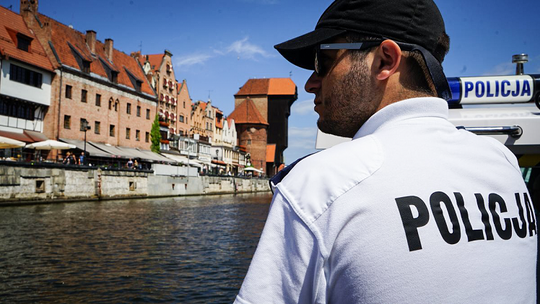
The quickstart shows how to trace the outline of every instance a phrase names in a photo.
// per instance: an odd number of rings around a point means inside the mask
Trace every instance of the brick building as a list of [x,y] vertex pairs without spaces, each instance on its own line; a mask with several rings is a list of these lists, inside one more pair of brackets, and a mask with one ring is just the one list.
[[207,101],[209,102],[198,101],[192,104],[191,117],[191,126],[192,130],[191,134],[198,134],[201,138],[205,138],[208,142],[212,144],[214,139],[214,128],[215,124],[216,110],[212,105],[211,100]]
[[267,130],[269,126],[266,120],[261,114],[255,104],[250,98],[246,98],[244,101],[237,105],[233,111],[228,117],[228,119],[233,120],[235,124],[238,138],[238,145],[244,148],[247,153],[246,157],[249,159],[248,167],[250,165],[259,170],[264,170],[267,174],[266,167]]
[[161,125],[162,137],[162,150],[168,150],[171,148],[179,149],[178,141],[180,136],[188,136],[190,128],[189,124],[191,112],[191,100],[185,79],[180,84],[176,79],[172,61],[172,53],[166,49],[163,54],[145,55],[144,56],[139,53],[132,54],[142,65],[148,80],[158,96],[158,114]]
[[[150,132],[152,123],[156,114],[157,96],[136,59],[113,48],[113,39],[105,39],[104,43],[96,39],[97,33],[91,30],[82,33],[38,12],[38,1],[21,0],[21,15],[30,29],[36,34],[55,71],[53,79],[50,99],[51,105],[45,115],[45,127],[43,131],[48,138],[64,140],[75,144],[80,148],[83,140],[94,143],[105,150],[108,146],[114,146],[150,150]],[[105,156],[116,153],[110,149],[108,153],[99,153]],[[122,154],[135,157],[137,154],[127,152]],[[89,130],[84,132],[86,125]]]
[[191,122],[190,120],[192,100],[189,93],[188,86],[186,80],[183,80],[181,84],[178,81],[177,110],[177,116],[178,114],[177,123],[177,134],[181,136],[187,136],[190,134]]
[[[289,78],[268,78],[266,79],[250,79],[243,85],[235,96],[235,108],[237,108],[248,100],[253,104],[260,114],[262,118],[268,125],[267,130],[267,140],[264,146],[250,148],[259,151],[265,150],[268,155],[264,155],[264,170],[269,176],[273,176],[281,165],[285,163],[283,153],[288,145],[288,118],[290,115],[290,108],[297,98],[297,88],[293,81]],[[239,135],[242,136],[240,130],[240,122],[235,118]],[[252,161],[255,160],[252,153]],[[241,141],[240,145],[246,144]]]

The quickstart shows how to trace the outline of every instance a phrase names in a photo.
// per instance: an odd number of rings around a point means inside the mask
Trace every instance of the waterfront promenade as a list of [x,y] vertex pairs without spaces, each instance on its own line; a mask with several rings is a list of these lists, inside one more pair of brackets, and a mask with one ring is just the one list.
[[269,192],[270,188],[266,178],[250,178],[226,176],[199,176],[195,173],[190,176],[179,174],[173,174],[161,175],[152,170],[111,169],[88,166],[73,166],[50,163],[33,162],[29,163],[9,162],[0,161],[0,205],[45,203],[90,200],[101,200],[131,198],[147,198],[168,197],[192,195]]

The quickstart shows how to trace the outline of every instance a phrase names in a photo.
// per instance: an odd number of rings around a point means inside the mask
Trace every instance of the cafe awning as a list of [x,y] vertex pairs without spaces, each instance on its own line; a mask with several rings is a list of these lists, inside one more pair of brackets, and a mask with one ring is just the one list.
[[138,149],[136,150],[140,152],[145,155],[146,155],[146,159],[149,159],[154,161],[158,161],[170,163],[171,161],[169,158],[165,157],[160,154],[147,150]]
[[[88,156],[93,157],[115,157],[110,154],[100,149],[99,149],[92,145],[87,142],[86,145],[86,150],[88,154]],[[78,148],[76,149],[84,150],[85,146],[84,145],[84,141],[79,140],[69,139],[60,138],[61,141],[74,145]]]
[[188,164],[188,160],[187,157],[183,156],[166,153],[162,153],[162,155],[176,162],[187,165]]
[[87,146],[89,143],[95,147],[102,150],[106,152],[111,155],[108,157],[121,158],[126,158],[124,159],[132,158],[136,158],[136,156],[131,155],[121,150],[116,147],[109,144],[100,143],[92,142],[87,142]]

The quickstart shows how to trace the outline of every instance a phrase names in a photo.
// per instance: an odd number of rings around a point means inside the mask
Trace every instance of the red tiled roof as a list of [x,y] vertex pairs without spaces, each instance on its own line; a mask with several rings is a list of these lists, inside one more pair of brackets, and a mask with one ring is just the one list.
[[228,117],[230,119],[234,119],[235,124],[258,124],[269,125],[257,109],[255,105],[252,100],[248,98],[238,105],[234,110]]
[[262,95],[296,95],[296,86],[293,81],[289,78],[268,78],[266,79],[249,79],[240,89],[235,95],[245,96]]
[[98,75],[106,79],[108,78],[107,73],[102,62],[104,62],[113,70],[118,71],[118,83],[134,89],[134,86],[129,77],[126,68],[137,80],[142,81],[141,88],[141,92],[152,95],[155,95],[147,80],[145,75],[136,59],[120,51],[113,49],[113,55],[112,62],[108,60],[105,54],[105,44],[96,39],[95,50],[96,54],[91,54],[90,50],[86,42],[86,35],[59,22],[42,14],[38,14],[42,23],[48,23],[51,28],[51,39],[55,50],[62,64],[81,70],[74,54],[73,49],[87,60],[91,61],[90,68],[90,72]]
[[[29,29],[21,16],[5,8],[0,6],[0,55],[15,59],[49,71],[53,71],[53,67],[41,44],[35,36]],[[29,50],[29,52],[24,51],[17,48],[17,32],[32,39]]]
[[207,103],[202,101],[200,101],[198,102],[200,107],[203,111],[206,110]]
[[275,160],[275,158],[276,144],[268,144],[266,148],[266,160],[267,164],[268,162],[273,163]]
[[151,69],[155,71],[159,69],[163,60],[163,58],[164,54],[155,54],[151,55],[147,55],[148,57],[148,62],[150,63],[151,67]]

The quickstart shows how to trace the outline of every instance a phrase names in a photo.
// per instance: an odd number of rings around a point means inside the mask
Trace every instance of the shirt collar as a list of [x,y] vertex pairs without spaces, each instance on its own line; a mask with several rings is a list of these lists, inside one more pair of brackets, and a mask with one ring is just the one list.
[[389,123],[401,120],[420,117],[438,117],[446,119],[448,118],[448,104],[444,99],[433,97],[418,97],[399,101],[386,106],[371,116],[358,131],[353,138],[354,139],[374,133],[379,128]]

